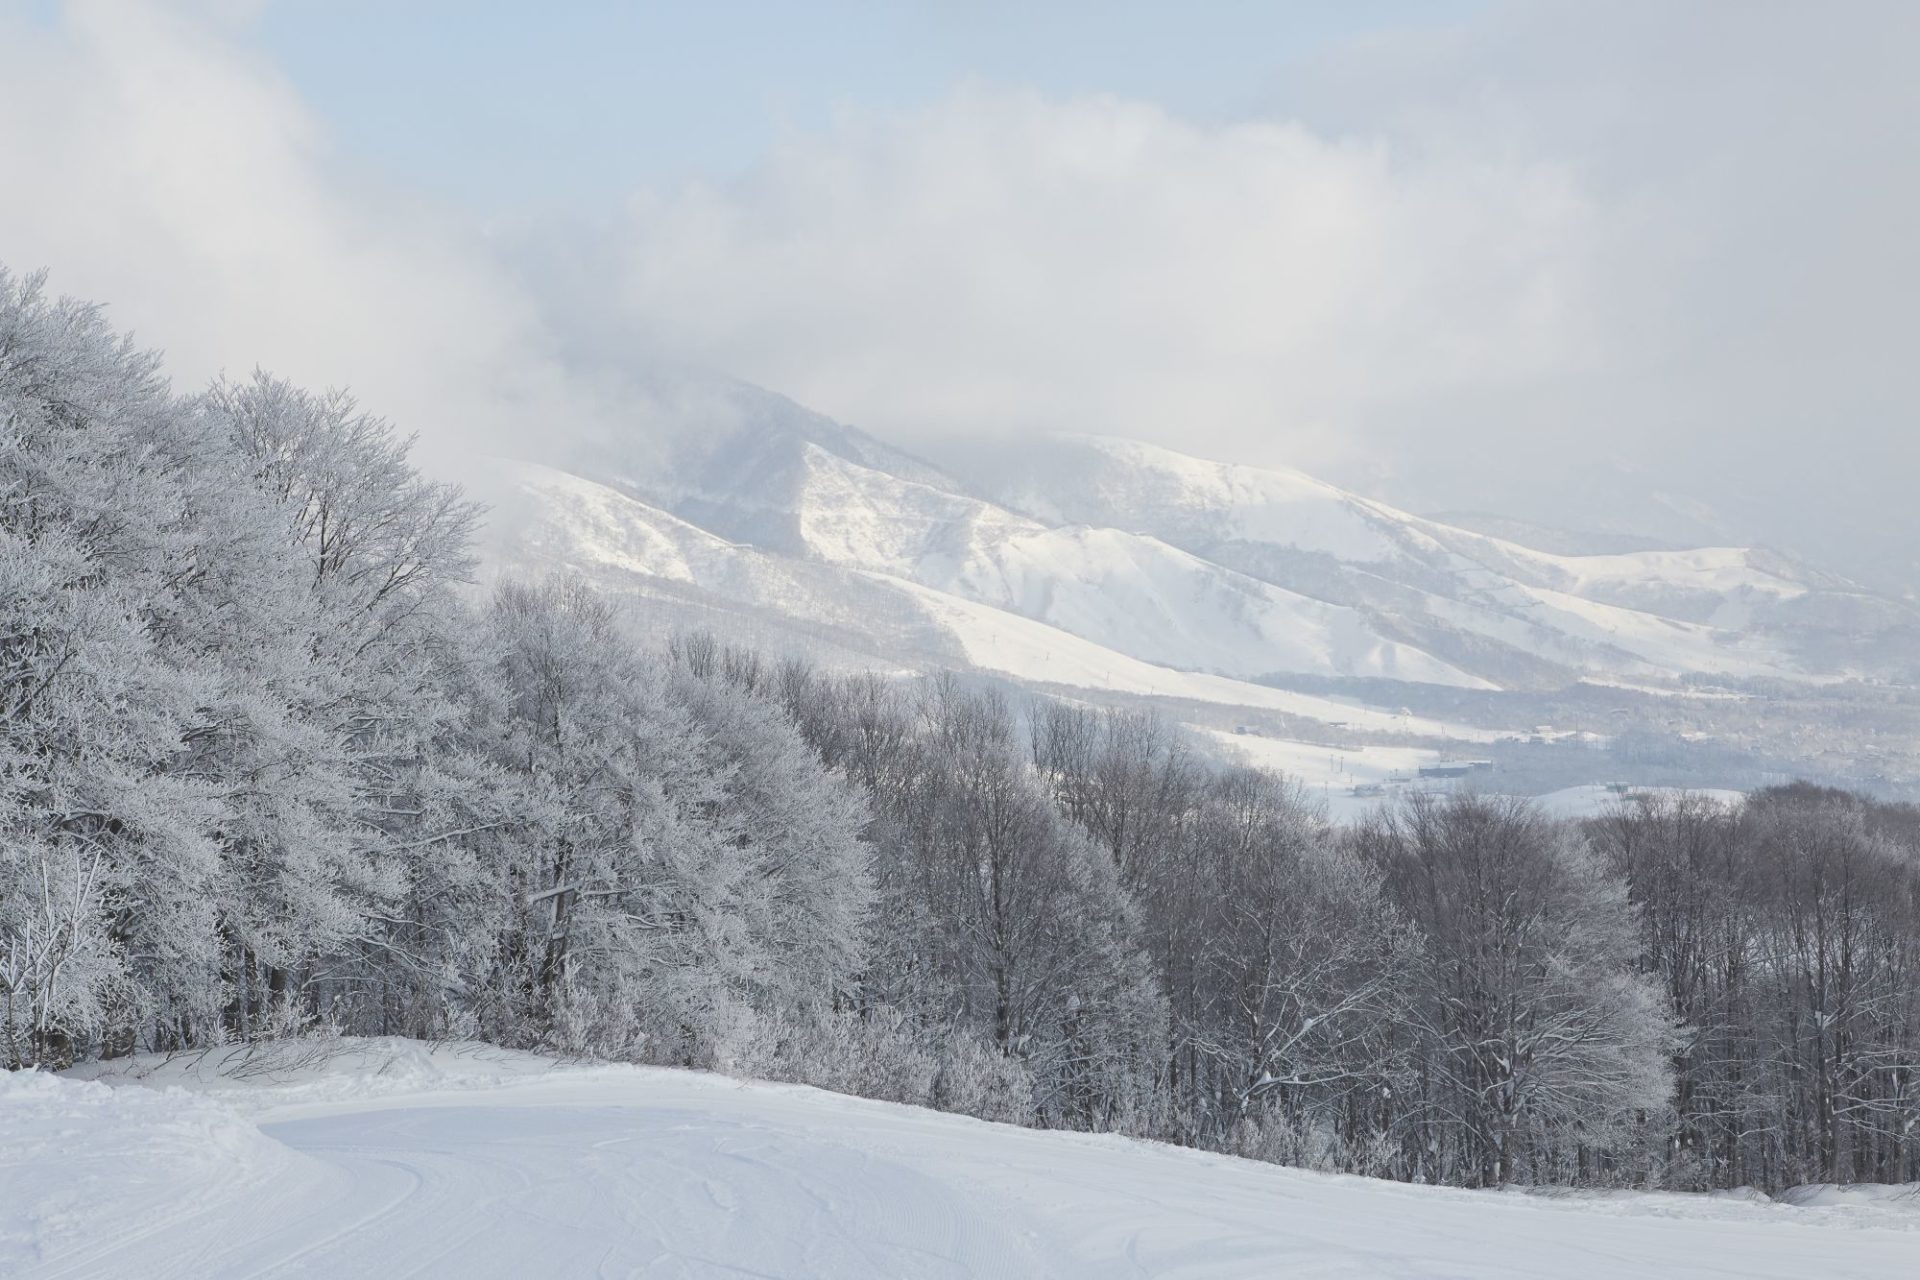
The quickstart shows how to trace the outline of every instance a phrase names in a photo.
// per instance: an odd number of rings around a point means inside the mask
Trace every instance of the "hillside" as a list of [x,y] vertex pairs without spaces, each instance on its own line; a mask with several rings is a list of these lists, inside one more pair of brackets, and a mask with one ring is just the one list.
[[1477,1193],[1324,1175],[1121,1138],[1034,1131],[821,1092],[663,1069],[575,1066],[483,1047],[372,1040],[335,1045],[329,1058],[296,1043],[93,1067],[117,1087],[26,1072],[0,1076],[0,1271],[22,1279],[136,1274],[159,1278],[406,1274],[838,1277],[1103,1276],[1534,1277],[1618,1276],[1877,1277],[1902,1273],[1920,1236],[1910,1194],[1799,1194],[1812,1205],[1682,1195]]
[[[1906,704],[1920,647],[1920,611],[1763,548],[1599,541],[1480,519],[1472,529],[1400,510],[1295,471],[1210,462],[1144,443],[1062,435],[979,449],[945,470],[752,386],[687,375],[652,391],[632,439],[552,439],[536,462],[501,461],[475,486],[497,509],[490,555],[497,572],[571,569],[623,597],[636,624],[649,631],[695,626],[778,652],[800,647],[827,665],[981,673],[1023,687],[1092,701],[1155,706],[1226,753],[1271,760],[1284,745],[1330,799],[1355,787],[1395,786],[1428,767],[1501,741],[1503,784],[1531,793],[1616,779],[1742,789],[1790,769],[1903,794],[1920,784],[1920,738]],[[1326,748],[1390,751],[1403,765],[1381,776],[1351,774]],[[1632,758],[1608,758],[1614,741],[1635,741]],[[1218,741],[1228,731],[1267,743]]]
[[1475,670],[1503,684],[1558,668],[1558,676],[1602,672],[1660,677],[1765,675],[1819,680],[1870,668],[1878,662],[1867,634],[1915,635],[1920,618],[1912,609],[1763,549],[1725,546],[1652,548],[1587,555],[1556,553],[1407,513],[1295,472],[1210,462],[1133,441],[1071,436],[1054,438],[979,465],[980,482],[1009,505],[1055,518],[1132,528],[1275,583],[1319,593],[1392,618],[1434,647],[1452,648],[1471,635],[1489,643]]

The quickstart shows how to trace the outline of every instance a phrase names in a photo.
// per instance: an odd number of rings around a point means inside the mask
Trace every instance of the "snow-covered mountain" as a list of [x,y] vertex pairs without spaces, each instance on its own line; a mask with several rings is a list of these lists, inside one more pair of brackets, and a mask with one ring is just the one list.
[[[1036,688],[1178,705],[1180,717],[1217,731],[1251,717],[1266,737],[1328,741],[1370,734],[1446,752],[1446,742],[1529,736],[1567,689],[1608,687],[1671,707],[1745,701],[1755,690],[1914,686],[1920,670],[1920,611],[1764,549],[1548,539],[1555,550],[1516,541],[1527,526],[1478,520],[1474,529],[1403,511],[1294,471],[1207,461],[1143,443],[1090,436],[1057,436],[974,452],[943,469],[752,386],[691,381],[652,394],[647,428],[630,439],[554,439],[536,462],[502,461],[474,486],[496,509],[492,558],[501,570],[574,569],[619,594],[653,627],[704,625],[763,647],[800,643],[826,660],[891,669],[978,669]],[[1700,736],[1701,718],[1660,713],[1658,723]],[[1626,727],[1615,719],[1580,726],[1609,736]]]
[[1438,723],[1239,679],[1148,662],[1024,612],[928,585],[905,573],[760,548],[729,540],[605,485],[542,464],[500,463],[473,485],[496,511],[493,559],[500,568],[523,572],[569,571],[580,573],[663,625],[706,625],[754,643],[801,639],[813,650],[886,665],[977,669],[1032,684],[1181,700],[1385,731],[1446,732]]
[[[1293,471],[1212,463],[1141,443],[1092,437],[1049,437],[981,461],[965,482],[842,425],[774,405],[732,415],[726,427],[644,455],[596,445],[566,459],[574,480],[602,487],[591,499],[551,474],[522,483],[549,559],[573,536],[596,546],[596,568],[700,585],[743,606],[839,617],[849,588],[847,574],[916,586],[1043,624],[1115,653],[1166,668],[1250,680],[1295,676],[1392,680],[1465,688],[1561,685],[1584,676],[1673,682],[1701,678],[1820,680],[1879,671],[1920,623],[1914,610],[1760,549],[1727,547],[1633,550],[1583,556],[1552,552],[1403,512]],[[687,546],[706,535],[702,564],[733,563],[723,581],[689,570]],[[613,556],[587,512],[628,528]]]
[[984,466],[977,483],[1008,506],[1044,517],[1141,531],[1262,580],[1372,613],[1388,629],[1494,683],[1558,682],[1591,674],[1648,678],[1771,676],[1812,680],[1878,672],[1891,663],[1912,662],[1920,617],[1913,609],[1763,549],[1739,547],[1647,549],[1580,555],[1550,552],[1403,512],[1295,472],[1204,461],[1146,444],[1093,437],[1056,437]]

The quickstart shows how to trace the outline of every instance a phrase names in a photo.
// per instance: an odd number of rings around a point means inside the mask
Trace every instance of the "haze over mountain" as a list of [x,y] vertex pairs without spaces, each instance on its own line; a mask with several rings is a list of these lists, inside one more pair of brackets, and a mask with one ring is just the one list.
[[[256,363],[308,386],[343,385],[421,439],[423,462],[447,472],[482,453],[542,463],[606,491],[577,505],[515,498],[547,533],[501,560],[583,561],[600,517],[685,551],[678,579],[640,554],[619,570],[657,601],[886,664],[956,663],[1038,683],[1168,699],[1176,687],[1221,708],[1331,695],[1473,732],[1530,737],[1544,723],[1633,744],[1637,760],[1556,765],[1523,785],[1620,773],[1728,785],[1808,766],[1844,781],[1908,778],[1918,524],[1902,515],[1915,468],[1912,281],[1912,6],[1864,2],[1843,22],[1810,11],[1571,5],[1250,11],[1011,14],[1019,39],[927,9],[877,27],[868,13],[758,14],[768,45],[820,55],[760,59],[724,17],[589,6],[553,28],[461,5],[246,6],[78,0],[0,15],[0,168],[62,201],[0,201],[0,250],[17,269],[51,268],[54,289],[104,299],[186,386]],[[698,369],[721,369],[826,411],[820,415]],[[498,86],[548,77],[500,119]]]
[[[628,599],[645,627],[706,626],[777,651],[803,648],[837,664],[973,671],[1077,698],[1150,700],[1207,734],[1240,729],[1230,749],[1299,771],[1315,758],[1301,744],[1397,751],[1357,774],[1337,755],[1307,776],[1360,785],[1490,744],[1514,743],[1528,758],[1502,765],[1520,787],[1603,780],[1620,762],[1553,752],[1573,735],[1603,748],[1625,729],[1658,726],[1697,759],[1662,764],[1678,781],[1737,786],[1767,771],[1759,758],[1793,750],[1794,732],[1752,731],[1764,705],[1811,699],[1815,723],[1850,724],[1857,689],[1911,690],[1920,643],[1920,610],[1765,548],[1651,544],[1584,551],[1581,534],[1485,521],[1481,530],[1418,516],[1294,471],[1206,460],[1140,442],[1095,436],[1048,435],[937,466],[761,389],[682,370],[650,383],[635,433],[555,434],[537,460],[499,459],[476,484],[496,506],[493,560],[501,569],[573,569]],[[1858,750],[1834,767],[1848,778],[1872,773]],[[1913,748],[1895,707],[1891,735],[1900,761]],[[1722,760],[1706,743],[1730,736],[1748,753]]]
[[0,202],[0,255],[17,270],[52,269],[55,290],[112,301],[115,321],[162,349],[185,386],[257,363],[308,385],[347,385],[445,458],[482,448],[517,455],[558,422],[631,430],[634,408],[616,391],[637,351],[711,367],[765,385],[939,462],[964,458],[986,440],[1071,430],[1146,440],[1206,458],[1298,469],[1411,512],[1461,512],[1673,545],[1768,545],[1898,596],[1920,587],[1920,524],[1900,515],[1920,461],[1913,380],[1915,262],[1914,5],[1875,0],[1844,6],[1616,5],[1042,6],[976,15],[957,7],[756,9],[749,23],[703,7],[572,6],[564,17],[451,3],[219,4],[195,0],[75,0],[0,13],[0,162],[15,187],[67,198]]

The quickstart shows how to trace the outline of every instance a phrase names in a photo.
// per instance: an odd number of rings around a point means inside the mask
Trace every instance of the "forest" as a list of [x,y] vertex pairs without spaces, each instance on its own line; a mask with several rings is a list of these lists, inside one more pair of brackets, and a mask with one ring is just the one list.
[[485,512],[413,465],[409,439],[338,392],[309,393],[263,373],[184,395],[90,304],[48,297],[38,278],[0,278],[0,1067],[58,1068],[88,1058],[299,1036],[395,1034],[735,1072],[1035,1126],[1118,1132],[1316,1169],[1463,1186],[1574,1184],[1698,1189],[1920,1179],[1920,809],[1798,784],[1755,792],[1737,807],[1693,797],[1642,801],[1581,825],[1552,820],[1520,799],[1465,792],[1407,801],[1343,829],[1282,776],[1216,764],[1152,715],[1013,699],[985,681],[831,671],[704,633],[646,636],[575,579],[482,583],[473,543]]

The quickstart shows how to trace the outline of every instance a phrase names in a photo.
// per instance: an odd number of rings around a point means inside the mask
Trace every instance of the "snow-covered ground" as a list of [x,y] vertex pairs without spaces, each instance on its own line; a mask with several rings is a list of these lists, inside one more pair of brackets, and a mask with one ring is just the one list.
[[1615,811],[1638,796],[1669,797],[1691,794],[1725,805],[1738,805],[1744,801],[1744,792],[1727,789],[1695,789],[1688,791],[1679,788],[1632,786],[1618,792],[1608,785],[1591,784],[1561,789],[1532,798],[1536,804],[1553,816],[1570,819],[1582,819],[1600,816]]
[[1247,733],[1238,733],[1195,727],[1215,754],[1284,774],[1325,805],[1329,817],[1340,823],[1355,822],[1412,788],[1434,785],[1418,778],[1418,769],[1453,758],[1447,754],[1431,748],[1367,744],[1342,748]]
[[1119,1138],[1037,1132],[785,1086],[659,1069],[566,1065],[490,1049],[367,1040],[319,1061],[298,1045],[270,1055],[219,1054],[90,1071],[118,1085],[24,1073],[0,1076],[0,1275],[19,1277],[427,1276],[1160,1277],[1910,1276],[1920,1252],[1920,1207],[1912,1197],[1807,1192],[1804,1204],[1670,1195],[1543,1196],[1463,1192],[1307,1173]]
[[1236,733],[1202,727],[1201,732],[1215,749],[1252,765],[1280,772],[1310,788],[1351,788],[1356,785],[1383,784],[1391,779],[1414,776],[1419,768],[1449,758],[1441,752],[1430,748],[1368,744],[1349,747],[1336,747],[1250,733]]

